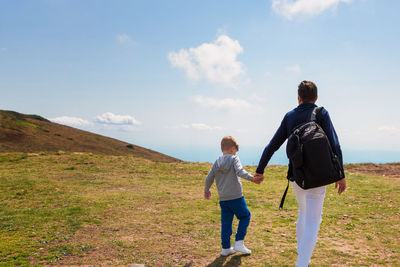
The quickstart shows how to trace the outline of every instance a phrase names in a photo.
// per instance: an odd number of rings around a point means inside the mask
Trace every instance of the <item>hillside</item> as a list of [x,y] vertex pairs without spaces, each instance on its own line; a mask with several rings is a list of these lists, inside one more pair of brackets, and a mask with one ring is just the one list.
[[38,152],[55,152],[59,151],[72,152],[88,152],[96,154],[113,155],[123,156],[124,155],[129,155],[162,162],[178,162],[180,160],[155,151],[107,137],[52,122],[38,115],[28,115],[10,111],[0,110],[0,152],[23,152],[27,153]]

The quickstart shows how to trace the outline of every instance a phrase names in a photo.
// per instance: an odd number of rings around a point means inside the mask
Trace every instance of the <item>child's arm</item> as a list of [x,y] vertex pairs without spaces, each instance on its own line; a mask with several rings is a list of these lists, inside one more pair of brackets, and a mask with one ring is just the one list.
[[204,192],[204,196],[206,199],[210,199],[211,195],[210,189],[214,181],[215,177],[215,163],[214,163],[210,171],[205,179]]
[[246,171],[241,164],[241,163],[238,156],[234,156],[234,166],[236,174],[240,177],[249,181],[253,181],[253,176]]

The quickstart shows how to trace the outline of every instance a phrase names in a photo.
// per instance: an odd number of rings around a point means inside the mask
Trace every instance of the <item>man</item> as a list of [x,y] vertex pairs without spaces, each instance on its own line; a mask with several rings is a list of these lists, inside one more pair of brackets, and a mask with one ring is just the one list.
[[[299,207],[299,215],[297,223],[297,248],[298,256],[296,266],[301,267],[309,265],[312,253],[317,240],[319,227],[321,220],[322,211],[326,188],[326,186],[317,187],[305,190],[300,187],[294,182],[291,163],[289,166],[287,178],[293,182],[291,182]],[[298,87],[298,100],[299,106],[287,113],[284,117],[280,126],[271,140],[264,150],[260,160],[254,177],[257,179],[263,179],[264,170],[275,151],[277,151],[289,136],[294,128],[302,123],[307,122],[312,111],[316,107],[315,103],[318,98],[317,87],[312,81],[302,81]],[[338,138],[327,110],[323,109],[316,115],[316,122],[321,126],[328,138],[334,153],[338,156],[343,174],[344,175],[342,154]],[[346,180],[344,178],[335,183],[339,194],[345,191],[346,187]]]

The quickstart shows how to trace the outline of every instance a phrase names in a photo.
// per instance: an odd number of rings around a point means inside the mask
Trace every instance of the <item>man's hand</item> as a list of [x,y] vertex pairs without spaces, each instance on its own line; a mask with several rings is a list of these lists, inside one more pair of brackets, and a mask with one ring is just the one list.
[[209,200],[211,196],[211,193],[204,193],[204,198]]
[[252,182],[257,183],[255,184],[260,184],[264,179],[264,178],[263,174],[255,173],[253,176]]
[[340,180],[335,183],[335,187],[336,189],[339,185],[338,192],[339,195],[345,191],[346,187],[346,179],[344,178]]

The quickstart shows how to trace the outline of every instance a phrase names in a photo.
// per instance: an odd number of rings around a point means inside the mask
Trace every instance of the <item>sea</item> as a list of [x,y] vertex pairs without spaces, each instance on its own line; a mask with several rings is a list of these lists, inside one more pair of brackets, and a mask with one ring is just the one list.
[[[192,146],[158,146],[150,148],[160,152],[185,161],[196,162],[213,162],[222,154],[218,147],[198,146],[194,145]],[[390,151],[368,150],[354,150],[342,149],[343,157],[344,164],[355,163],[385,163],[400,162],[400,151]],[[239,153],[237,153],[243,165],[257,165],[264,149],[264,147],[240,147]],[[285,150],[286,146],[283,145],[279,150],[275,152],[270,161],[269,164],[283,165],[287,165],[288,161]]]

